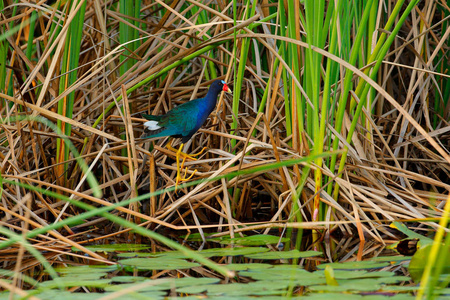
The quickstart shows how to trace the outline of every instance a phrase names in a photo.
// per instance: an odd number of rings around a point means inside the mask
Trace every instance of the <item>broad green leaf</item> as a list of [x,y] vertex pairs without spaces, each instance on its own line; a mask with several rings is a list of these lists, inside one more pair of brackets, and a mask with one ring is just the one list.
[[286,242],[290,239],[285,238],[281,238],[277,236],[267,235],[254,235],[252,236],[235,238],[229,239],[225,239],[219,242],[222,244],[230,244],[239,245],[254,246],[272,244],[276,244],[280,242]]
[[[425,246],[417,250],[417,251],[412,258],[408,270],[413,280],[417,282],[420,280],[425,267],[428,262],[428,258],[429,258],[432,246],[433,245],[429,244]],[[447,258],[445,262],[443,262],[444,265],[442,273],[446,274],[450,274],[450,255],[446,255]],[[446,247],[441,247],[442,252],[445,248]]]
[[192,286],[190,287],[177,289],[177,292],[181,293],[196,294],[202,293],[206,291],[208,295],[221,295],[239,297],[237,296],[256,295],[277,295],[281,294],[283,289],[288,288],[289,282],[282,280],[273,280],[269,282],[264,282],[238,283],[215,285]]
[[[214,248],[198,251],[197,253],[205,257],[215,257],[234,256],[238,256],[250,254],[262,253],[270,251],[270,249],[261,247],[236,247],[234,248]],[[117,255],[120,257],[156,257],[175,258],[179,259],[188,258],[185,254],[179,251],[165,251],[167,252],[151,253],[122,253]]]
[[64,277],[78,278],[81,279],[81,278],[86,279],[90,278],[92,279],[104,277],[109,272],[114,271],[118,269],[118,265],[104,266],[92,266],[87,265],[83,266],[72,266],[64,268],[56,268],[55,270],[59,273]]
[[148,279],[146,277],[134,276],[116,276],[111,278],[113,283],[129,283],[140,282]]
[[[96,245],[84,246],[88,249],[92,251],[99,252],[109,252],[128,251],[126,252],[133,251],[137,251],[149,249],[150,247],[149,245],[135,244],[108,244],[106,245]],[[73,252],[74,251],[80,251],[80,250],[74,247],[72,247]]]
[[391,277],[395,275],[395,273],[387,271],[381,271],[371,272],[365,271],[351,270],[334,270],[334,276],[338,279],[344,279],[365,278],[372,278],[387,277]]
[[389,262],[393,263],[394,262],[399,262],[408,261],[412,258],[411,257],[405,256],[381,256],[377,257],[371,258],[371,261],[376,262]]
[[257,263],[244,263],[240,264],[236,263],[234,264],[229,264],[228,263],[227,268],[234,271],[253,270],[263,269],[262,270],[273,268],[273,266],[269,264]]
[[67,276],[68,277],[60,277],[58,281],[53,280],[47,281],[41,283],[40,286],[41,289],[48,288],[58,288],[60,284],[65,287],[73,287],[78,286],[93,287],[102,288],[107,286],[112,280],[110,279],[99,279],[94,277],[92,278],[79,278]]
[[354,270],[369,269],[373,269],[382,268],[390,265],[389,264],[389,263],[382,262],[362,261],[354,261],[356,262],[335,263],[331,263],[319,265],[316,267],[319,269],[323,269],[328,265],[332,266],[334,270]]
[[314,291],[335,292],[363,291],[367,292],[372,291],[376,291],[381,288],[381,284],[373,280],[369,279],[354,279],[352,280],[338,280],[338,286],[324,285],[319,285],[311,286],[308,288]]
[[120,264],[126,267],[131,267],[143,270],[168,270],[183,269],[187,269],[200,266],[200,265],[196,263],[190,262],[180,259],[168,259],[163,257],[161,258],[135,258],[120,260]]
[[176,288],[214,284],[220,282],[220,279],[216,278],[206,278],[186,277],[183,278],[166,278],[151,280],[147,279],[143,281],[135,283],[129,283],[110,286],[106,287],[104,291],[120,291],[126,288],[132,288],[138,284],[145,283],[149,284],[138,291],[145,291],[166,290],[170,290]]
[[248,255],[260,254],[264,254],[266,252],[270,251],[270,249],[261,247],[244,247],[240,248],[237,247],[233,248],[216,248],[204,250],[200,251],[201,254],[207,257],[215,257],[220,256],[218,257],[227,256],[238,256],[243,255],[248,257]]
[[284,259],[301,258],[317,256],[322,255],[322,252],[314,251],[303,251],[303,252],[296,250],[293,250],[289,251],[277,251],[255,254],[247,255],[245,256],[252,259],[273,260]]

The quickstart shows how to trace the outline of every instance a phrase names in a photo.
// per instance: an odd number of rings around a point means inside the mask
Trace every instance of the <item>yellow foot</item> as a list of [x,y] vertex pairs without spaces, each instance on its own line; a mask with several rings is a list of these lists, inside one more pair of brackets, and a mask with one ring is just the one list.
[[[176,153],[177,171],[177,175],[176,179],[175,190],[177,190],[180,182],[189,181],[194,175],[197,171],[198,170],[194,170],[192,174],[188,177],[187,176],[188,169],[186,168],[185,167],[184,175],[182,177],[181,175],[186,159],[194,160],[198,160],[194,157],[201,155],[207,148],[208,147],[204,147],[200,152],[192,154],[189,155],[181,151],[183,150],[184,144],[182,143],[179,148],[178,150],[172,147],[172,139],[166,146],[167,149]],[[180,156],[184,157],[183,158],[182,162],[180,167]]]
[[[179,148],[176,152],[177,172],[176,182],[175,186],[175,190],[179,189],[178,188],[178,185],[180,182],[189,181],[194,175],[197,171],[198,170],[194,170],[194,172],[187,178],[186,179],[187,173],[187,168],[185,168],[184,176],[182,178],[181,174],[181,170],[183,169],[187,156],[195,160],[195,158],[193,158],[186,154],[181,151],[184,145],[185,144],[181,144]],[[185,154],[185,155],[182,162],[180,167],[180,157],[182,153]],[[198,153],[200,153],[204,151],[204,149]]]
[[200,152],[191,154],[188,154],[181,151],[181,150],[184,145],[183,142],[181,145],[179,149],[178,150],[172,147],[172,139],[166,146],[166,148],[172,151],[178,155],[177,157],[181,156],[185,158],[184,159],[188,158],[191,160],[198,160],[194,157],[201,155],[207,148],[208,147],[203,147],[203,148]]

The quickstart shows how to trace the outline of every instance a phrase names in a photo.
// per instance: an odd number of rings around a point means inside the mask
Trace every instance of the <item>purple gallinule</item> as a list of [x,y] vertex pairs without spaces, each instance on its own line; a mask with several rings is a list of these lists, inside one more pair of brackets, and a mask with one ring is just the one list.
[[223,91],[231,93],[231,90],[223,80],[215,80],[211,85],[206,96],[203,98],[196,99],[179,105],[163,115],[153,115],[141,114],[147,120],[144,124],[145,129],[143,138],[150,138],[170,136],[176,138],[181,138],[182,142],[178,150],[171,147],[172,140],[166,147],[176,153],[177,169],[176,188],[180,181],[187,181],[193,176],[195,172],[188,178],[186,178],[186,171],[183,178],[180,174],[180,154],[184,157],[182,167],[187,157],[194,159],[192,156],[200,155],[205,149],[196,154],[187,155],[181,151],[184,145],[198,130],[205,122],[208,117],[215,107],[219,93]]

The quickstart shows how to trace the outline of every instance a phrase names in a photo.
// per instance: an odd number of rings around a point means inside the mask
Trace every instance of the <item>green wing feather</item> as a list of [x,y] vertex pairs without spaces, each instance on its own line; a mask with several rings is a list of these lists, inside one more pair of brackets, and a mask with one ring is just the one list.
[[144,138],[171,136],[179,135],[182,136],[187,136],[191,131],[195,129],[198,119],[198,113],[199,111],[197,107],[196,100],[190,101],[176,107],[164,115],[155,116],[153,115],[142,114],[143,117],[148,120],[156,121],[161,128],[153,131],[147,132]]
[[190,101],[173,109],[167,114],[163,118],[160,123],[164,127],[175,127],[179,130],[179,134],[186,135],[195,128],[197,122],[198,116],[198,110],[194,103],[192,103],[196,101]]

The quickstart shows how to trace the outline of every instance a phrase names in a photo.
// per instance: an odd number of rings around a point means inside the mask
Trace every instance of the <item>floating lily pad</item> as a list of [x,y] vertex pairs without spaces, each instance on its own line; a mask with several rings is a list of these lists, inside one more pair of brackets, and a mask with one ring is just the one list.
[[[201,234],[197,232],[198,233],[193,233],[188,235],[186,240],[186,236],[180,236],[183,238],[187,241],[203,241],[202,235]],[[214,233],[208,233],[206,236],[206,240],[214,242],[214,241],[218,242],[224,239],[228,239],[230,238],[228,234],[228,236],[214,237],[207,237],[219,233],[212,232]]]
[[190,262],[180,259],[155,258],[132,258],[128,259],[120,260],[120,264],[126,267],[131,267],[136,268],[142,270],[168,270],[183,269],[187,269],[200,266],[200,265],[196,263]]
[[342,292],[357,291],[363,291],[367,292],[372,291],[377,291],[381,289],[382,285],[396,283],[404,281],[409,280],[409,278],[404,276],[393,276],[389,277],[371,278],[361,279],[357,278],[349,280],[337,280],[338,285],[336,286],[326,285],[328,286],[310,286],[309,288],[314,291]]
[[[166,251],[168,252],[158,253],[154,253],[150,256],[155,258],[170,259],[189,259],[189,256],[182,252],[178,251]],[[201,254],[202,253],[198,251],[197,254]]]
[[323,273],[314,272],[310,272],[300,268],[293,266],[289,269],[283,268],[276,268],[279,266],[275,266],[275,267],[268,270],[260,269],[252,269],[248,271],[243,271],[239,272],[239,275],[249,277],[255,280],[268,282],[267,284],[274,280],[281,280],[292,285],[304,286],[324,284],[326,283],[325,276],[324,278]]
[[241,297],[241,296],[258,295],[280,295],[290,284],[283,280],[273,280],[270,282],[254,282],[245,284],[243,283],[234,283],[230,284],[193,286],[184,288],[177,289],[177,292],[181,293],[196,294],[205,292],[209,295],[216,296],[220,295],[227,296]]
[[41,283],[40,286],[41,289],[45,288],[49,288],[70,287],[82,286],[87,287],[93,287],[102,288],[107,286],[112,280],[110,279],[97,279],[93,280],[88,278],[89,279],[81,279],[69,277],[60,277],[56,280],[54,280],[46,281]]
[[421,288],[418,286],[396,286],[391,285],[387,286],[383,286],[381,290],[381,291],[386,292],[412,292],[417,291]]
[[395,284],[401,282],[410,281],[411,279],[410,277],[404,276],[393,276],[389,277],[382,277],[374,279],[375,280],[380,283],[385,284]]
[[235,263],[237,264],[229,264],[225,266],[230,270],[237,271],[249,270],[266,269],[273,268],[273,265],[260,263],[245,263],[239,264]]
[[83,266],[73,266],[61,268],[54,268],[56,269],[54,270],[63,275],[68,274],[72,275],[77,274],[87,274],[98,273],[102,273],[106,274],[108,272],[114,271],[118,269],[118,265],[85,265]]
[[[48,289],[49,290],[41,291],[32,290],[30,291],[24,291],[31,295],[36,296],[37,294],[39,299],[71,299],[71,293],[67,291],[62,290]],[[8,300],[10,296],[10,291],[0,292],[0,300]],[[16,294],[15,294],[13,299],[16,300],[23,299],[25,298],[20,296]]]
[[364,295],[364,296],[356,294],[344,293],[320,293],[316,294],[308,294],[301,299],[316,300],[331,300],[329,299],[338,300],[382,300],[386,299],[393,300],[411,300],[415,299],[413,296],[400,294],[396,295]]
[[195,285],[193,286],[198,285],[215,284],[220,282],[220,279],[218,278],[197,277],[185,277],[183,278],[179,278],[175,279],[174,283],[174,287],[181,287]]
[[214,284],[220,282],[220,279],[214,278],[204,278],[187,277],[183,278],[166,278],[151,280],[147,279],[142,282],[137,283],[133,283],[114,285],[109,286],[105,288],[105,291],[111,292],[116,291],[120,291],[126,288],[132,288],[139,284],[148,283],[148,286],[141,287],[138,291],[139,292],[162,290],[170,290],[175,288],[179,288],[193,286]]
[[356,262],[335,263],[322,264],[317,266],[318,269],[323,269],[328,265],[330,265],[333,269],[338,270],[353,270],[372,269],[376,269],[386,267],[390,265],[389,263],[383,262],[361,261],[354,261]]
[[174,278],[169,278],[167,279],[161,279],[151,280],[147,279],[143,281],[134,283],[126,283],[122,284],[110,285],[103,289],[107,292],[114,292],[121,291],[125,289],[129,289],[135,292],[140,294],[145,292],[162,291],[169,290],[174,283]]
[[352,294],[346,293],[320,293],[318,294],[309,294],[303,297],[302,299],[315,300],[331,300],[329,299],[338,300],[357,300],[366,299],[359,295]]
[[[234,256],[238,256],[251,254],[262,253],[270,251],[270,249],[261,247],[237,247],[233,248],[215,248],[198,251],[196,253],[201,255],[205,257],[215,257]],[[185,259],[190,258],[185,253],[178,251],[166,251],[168,252],[152,253],[135,253],[137,252],[129,253],[123,253],[117,255],[120,257],[161,257],[170,258]]]
[[261,247],[237,247],[233,248],[218,248],[208,249],[201,251],[197,252],[207,257],[214,257],[233,256],[248,255],[260,253],[261,254],[270,251],[270,249]]
[[370,279],[358,279],[354,280],[338,280],[338,286],[326,285],[319,285],[309,286],[309,289],[313,291],[330,292],[347,292],[354,291],[365,292],[376,291],[381,288],[381,284],[374,280]]
[[285,272],[293,270],[298,270],[296,269],[303,270],[304,270],[303,266],[298,265],[286,264],[278,264],[273,266],[274,270],[274,271],[279,272]]
[[293,250],[289,251],[276,251],[265,253],[246,255],[247,258],[256,259],[269,260],[284,259],[301,258],[317,256],[322,255],[322,252],[314,251],[304,251]]
[[[95,252],[123,252],[123,251],[127,252],[145,250],[150,248],[150,246],[149,245],[137,244],[106,244],[104,245],[94,245],[86,246],[84,247],[88,249]],[[82,251],[77,248],[73,247],[72,247],[73,252],[74,251]]]
[[271,244],[277,244],[280,242],[286,242],[290,240],[287,238],[281,238],[277,236],[267,235],[252,235],[254,236],[243,237],[228,239],[224,239],[219,243],[224,244],[244,245],[249,246],[255,246]]
[[140,282],[145,280],[148,278],[137,276],[116,276],[112,278],[112,282],[115,283],[129,283]]
[[371,261],[376,262],[389,262],[391,263],[396,262],[400,262],[407,261],[411,260],[411,257],[405,256],[381,256],[377,257],[371,258]]
[[[286,296],[288,290],[304,287],[302,297],[293,296],[289,299],[318,299],[349,300],[354,299],[373,300],[389,298],[391,300],[413,299],[412,294],[418,287],[397,286],[399,283],[412,280],[406,276],[396,276],[394,272],[384,271],[376,271],[376,269],[397,264],[408,261],[408,257],[379,257],[370,261],[323,264],[316,266],[319,270],[312,272],[305,270],[302,266],[285,264],[276,265],[257,263],[229,264],[227,268],[238,271],[236,279],[241,282],[220,284],[220,279],[212,278],[168,278],[152,279],[136,276],[126,276],[128,272],[139,270],[160,270],[189,269],[200,265],[185,259],[186,255],[178,250],[158,253],[145,253],[139,252],[121,253],[117,256],[130,258],[121,259],[118,265],[110,266],[85,266],[56,269],[62,277],[57,280],[51,280],[39,285],[39,290],[28,291],[40,299],[55,299],[54,295],[45,291],[61,287],[75,287],[100,288],[105,292],[101,294],[91,293],[87,294],[75,293],[64,294],[64,299],[91,300],[119,291],[129,289],[130,293],[119,297],[121,300],[136,299],[164,299],[169,291],[191,295],[185,299],[203,297],[210,299],[260,299],[264,300],[279,299]],[[215,248],[196,252],[206,257],[218,256],[223,257],[246,256],[233,261],[249,261],[245,258],[267,260],[275,259],[279,260],[322,255],[321,252],[313,251],[301,252],[296,250],[288,251],[270,251],[265,247],[236,247],[232,248]],[[333,270],[332,278],[337,285],[331,285],[323,270],[327,265]],[[121,275],[109,279],[111,271],[121,270]],[[0,300],[7,299],[6,294],[0,294]],[[192,275],[197,276],[193,271]]]
[[[157,257],[162,255],[164,253],[160,252],[156,253],[142,252],[125,252],[123,253],[119,253],[118,252],[117,257],[124,258],[128,258],[145,257]],[[172,252],[174,251],[170,251],[168,252]]]
[[334,274],[337,279],[344,279],[365,278],[373,278],[386,277],[390,277],[395,276],[395,273],[387,271],[371,272],[366,271],[350,270],[334,270]]
[[67,277],[76,280],[96,280],[106,276],[108,272],[114,271],[118,268],[116,265],[106,266],[92,266],[86,265],[84,266],[74,266],[63,268],[55,268],[56,271],[61,274],[62,278]]
[[[114,299],[127,300],[140,300],[138,299],[147,300],[152,300],[161,299],[161,300],[165,299],[167,292],[158,290],[154,290],[152,291],[140,291],[138,292],[134,291],[130,291],[129,293],[122,295],[119,296],[121,297],[114,296]],[[111,296],[116,292],[106,292],[108,293],[99,294],[99,296],[94,300],[111,295]],[[80,298],[79,300],[84,300]]]
[[[190,257],[189,256],[182,252],[178,251],[166,251],[168,252],[148,253],[133,252],[131,253],[121,253],[117,255],[118,257],[125,258],[141,258],[145,257],[154,258],[164,257],[164,259],[187,259]],[[201,254],[201,251],[196,253]]]

